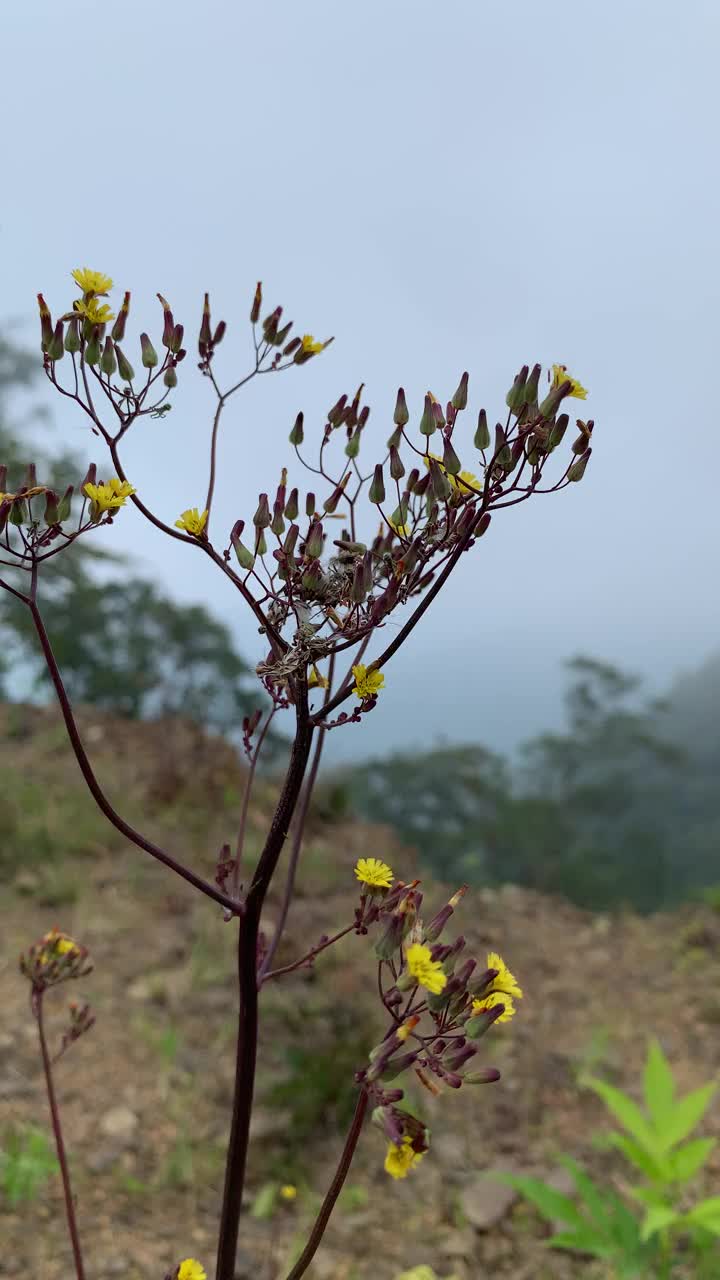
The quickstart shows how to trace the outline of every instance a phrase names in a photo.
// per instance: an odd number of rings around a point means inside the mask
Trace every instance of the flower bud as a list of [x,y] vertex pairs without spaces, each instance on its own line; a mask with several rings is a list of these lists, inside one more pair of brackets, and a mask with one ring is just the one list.
[[55,362],[64,357],[64,325],[62,321],[58,321],[56,325],[51,339],[47,347],[47,354],[50,359]]
[[91,463],[86,474],[80,485],[80,492],[84,495],[85,488],[88,484],[95,485],[97,482],[97,464]]
[[463,1077],[463,1084],[486,1084],[499,1081],[501,1077],[500,1071],[495,1068],[486,1068],[467,1073]]
[[477,1049],[474,1045],[461,1041],[454,1043],[451,1050],[444,1059],[443,1066],[454,1072],[458,1071],[477,1054]]
[[125,292],[123,302],[118,313],[111,331],[111,336],[114,342],[119,342],[124,339],[126,323],[129,311],[130,297],[130,292]]
[[292,523],[288,530],[283,547],[283,551],[289,564],[294,566],[294,554],[299,535],[299,525]]
[[66,490],[58,505],[58,523],[62,523],[69,518],[71,511],[71,502],[75,486],[69,485]]
[[333,427],[337,427],[342,423],[347,402],[347,395],[343,394],[329,411],[327,415],[328,421]]
[[511,450],[507,442],[507,437],[502,426],[499,422],[495,428],[495,437],[493,458],[496,465],[504,467],[510,464],[512,456]]
[[41,322],[41,350],[46,354],[53,336],[53,328],[51,314],[42,294],[38,293],[37,297]]
[[198,339],[198,347],[200,356],[205,358],[209,353],[212,337],[210,322],[210,315],[209,294],[205,292],[201,324]]
[[478,423],[474,439],[474,446],[479,450],[484,451],[488,449],[490,444],[490,433],[488,425],[486,411],[481,408],[478,418]]
[[404,389],[402,387],[398,389],[395,408],[393,415],[393,420],[396,425],[401,428],[405,426],[409,420],[409,414],[406,402]]
[[361,430],[357,429],[348,439],[344,451],[346,456],[351,459],[356,458],[359,453],[361,438]]
[[548,443],[548,447],[551,452],[554,449],[561,443],[567,429],[569,422],[569,414],[563,414],[558,416],[550,431]]
[[283,308],[278,306],[271,314],[264,319],[262,324],[263,330],[263,335],[265,342],[271,345],[275,344],[277,340],[278,328]]
[[79,317],[74,316],[69,320],[64,342],[65,349],[68,353],[75,354],[80,350],[81,342],[79,324]]
[[461,471],[462,465],[449,439],[444,436],[443,443],[443,465],[447,473],[456,476]]
[[443,469],[434,458],[429,460],[429,469],[433,495],[439,501],[446,501],[450,496],[452,492],[452,487]]
[[174,326],[174,328],[169,343],[169,349],[172,353],[177,355],[182,347],[182,345],[184,334],[184,327],[181,323]]
[[158,362],[158,356],[151,342],[147,333],[141,333],[140,338],[142,357],[142,365],[146,368],[151,369],[157,366]]
[[571,465],[567,473],[567,477],[569,481],[577,482],[582,479],[591,456],[592,450],[588,448],[584,454],[575,462]]
[[176,387],[178,383],[178,378],[176,369],[174,364],[170,364],[165,371],[163,378],[163,382],[165,386],[171,389]]
[[351,591],[351,598],[353,602],[359,604],[364,602],[367,594],[367,588],[365,582],[365,576],[363,562],[359,560],[354,567],[353,576],[353,581]]
[[308,559],[318,559],[322,554],[324,543],[324,535],[323,526],[321,520],[315,519],[312,523],[310,528],[305,547],[305,554]]
[[132,366],[122,352],[119,346],[115,345],[115,351],[118,363],[118,371],[120,379],[126,382],[131,383],[135,375]]
[[259,495],[259,504],[253,519],[253,523],[257,529],[264,529],[270,525],[271,519],[268,496],[265,492]]
[[112,340],[110,336],[106,337],[100,362],[100,366],[103,373],[110,377],[116,372],[117,366]]
[[390,474],[392,479],[397,481],[405,475],[405,468],[397,448],[395,445],[390,445]]
[[512,386],[506,397],[506,403],[508,407],[516,416],[519,415],[526,402],[526,386],[529,370],[528,366],[524,365],[516,376]]
[[385,490],[382,464],[376,464],[374,470],[374,475],[369,490],[368,495],[370,503],[379,504],[385,501]]
[[255,292],[251,309],[250,318],[251,323],[255,325],[259,318],[262,305],[262,289],[261,282],[258,282],[256,286]]
[[[213,334],[212,341],[213,348],[218,345],[223,341],[226,330],[226,321],[220,321],[217,326]],[[291,329],[291,324],[287,326],[287,330]]]
[[231,534],[231,542],[240,566],[245,570],[251,570],[254,565],[254,556],[246,546],[241,542],[240,535],[243,525],[243,521],[238,521]]
[[524,402],[530,412],[537,412],[537,403],[538,391],[541,368],[540,364],[535,364],[532,369],[526,383],[524,391]]
[[157,296],[160,301],[163,308],[164,324],[163,332],[161,342],[169,350],[173,342],[175,326],[172,312],[169,305],[162,295],[157,292]]
[[323,586],[324,578],[322,567],[319,560],[313,560],[308,562],[302,576],[301,581],[304,590],[310,593],[317,593]]
[[23,498],[18,497],[13,500],[11,504],[8,518],[10,523],[16,527],[20,527],[28,521],[29,514],[26,502]]
[[256,531],[255,544],[255,555],[261,557],[265,555],[267,551],[267,544],[263,528],[258,528]]
[[305,508],[306,516],[311,517],[315,512],[315,507],[316,505],[314,493],[308,492],[306,496]]
[[84,356],[85,362],[92,367],[98,364],[101,356],[100,339],[100,327],[94,325],[91,336],[85,347]]
[[428,437],[432,435],[437,428],[437,424],[433,410],[433,401],[429,392],[425,397],[424,408],[419,427],[420,432]]
[[304,421],[304,416],[303,412],[298,412],[294,425],[289,436],[289,441],[292,445],[297,446],[303,442],[304,436],[304,431],[303,427]]
[[276,500],[273,507],[273,518],[270,526],[273,533],[277,536],[281,536],[285,530],[285,522],[283,516],[283,503]]
[[452,398],[451,404],[453,409],[457,411],[464,410],[467,406],[469,372],[463,372],[460,382]]
[[51,527],[59,524],[59,501],[57,493],[48,488],[45,493],[45,507],[43,519],[47,526]]
[[[395,1058],[390,1058],[377,1073],[383,1082],[389,1082],[395,1079],[404,1071],[410,1068],[416,1061],[419,1055],[419,1050],[411,1050]],[[373,1079],[373,1067],[368,1074],[368,1080]]]
[[505,1006],[500,1003],[471,1017],[464,1026],[465,1035],[469,1038],[475,1040],[482,1038],[493,1024],[505,1012]]
[[334,513],[340,500],[344,495],[345,488],[350,477],[350,472],[348,471],[340,483],[335,489],[329,498],[324,501],[323,506],[325,511],[330,514]]
[[424,932],[424,939],[428,942],[435,941],[441,934],[447,922],[457,907],[467,891],[468,886],[464,885],[456,892],[425,927]]
[[293,521],[298,517],[298,488],[293,488],[285,506],[285,515],[289,521]]

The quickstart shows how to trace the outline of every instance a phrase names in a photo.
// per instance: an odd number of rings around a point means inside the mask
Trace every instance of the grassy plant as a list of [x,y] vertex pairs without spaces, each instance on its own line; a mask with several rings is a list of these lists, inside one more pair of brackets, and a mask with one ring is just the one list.
[[57,1173],[58,1161],[45,1132],[31,1126],[10,1130],[5,1134],[0,1152],[0,1186],[4,1199],[11,1208],[35,1198],[49,1178]]

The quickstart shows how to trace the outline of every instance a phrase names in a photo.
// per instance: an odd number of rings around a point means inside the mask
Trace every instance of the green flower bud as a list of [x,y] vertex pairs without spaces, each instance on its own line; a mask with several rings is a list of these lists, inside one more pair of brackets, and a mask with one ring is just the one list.
[[285,515],[289,521],[293,521],[298,517],[298,488],[292,488],[289,498],[285,506]]
[[454,476],[458,475],[462,468],[462,465],[449,439],[446,436],[443,441],[443,465],[448,473]]
[[375,464],[373,480],[370,485],[368,496],[371,503],[379,504],[385,501],[385,490],[382,464]]
[[426,394],[424,404],[424,410],[421,419],[419,429],[421,433],[429,437],[434,433],[437,428],[436,418],[433,409],[433,402],[431,396]]
[[158,356],[147,334],[143,332],[140,337],[142,356],[142,365],[146,368],[150,369],[156,367],[158,363]]
[[110,336],[106,337],[100,362],[100,366],[103,373],[110,377],[116,372],[117,366],[112,340]]
[[306,496],[305,510],[308,517],[311,517],[315,511],[315,496],[311,491]]
[[45,496],[45,509],[43,518],[46,525],[50,527],[57,525],[60,521],[59,516],[59,501],[58,496],[53,490],[47,489]]
[[361,437],[361,430],[356,430],[348,440],[345,449],[345,454],[347,457],[352,459],[357,457],[359,453]]
[[74,486],[70,485],[66,490],[63,496],[58,503],[58,523],[62,523],[69,518],[71,511],[71,501],[74,490]]
[[324,543],[324,534],[322,522],[316,518],[312,524],[306,541],[305,554],[308,559],[317,560],[322,554]]
[[62,321],[58,321],[56,325],[51,339],[47,348],[47,355],[54,362],[60,360],[64,355],[64,326]]
[[439,501],[446,501],[452,495],[452,487],[443,469],[435,459],[430,459],[429,466],[432,491],[435,498]]
[[125,292],[123,301],[111,331],[111,336],[114,342],[119,342],[123,340],[125,333],[126,322],[128,317],[130,300],[130,292]]
[[394,423],[401,428],[405,426],[409,420],[409,414],[406,402],[405,393],[403,388],[399,388],[397,394],[396,403],[393,418]]
[[502,425],[498,423],[495,428],[494,458],[495,464],[505,468],[510,464],[512,457],[512,452],[507,442],[507,438]]
[[258,282],[256,287],[250,315],[251,324],[255,325],[259,318],[262,305],[262,289],[261,282]]
[[350,473],[347,472],[341,483],[337,486],[329,498],[324,501],[323,506],[325,511],[330,514],[334,513],[340,500],[344,495],[345,488],[350,477]]
[[474,446],[479,450],[484,451],[488,449],[490,444],[490,433],[488,425],[486,411],[481,408],[478,418],[478,423],[474,439]]
[[264,529],[270,525],[271,519],[268,496],[265,492],[259,495],[259,504],[253,519],[253,523],[257,529]]
[[176,387],[178,383],[178,378],[176,369],[174,365],[170,364],[165,371],[163,378],[163,382],[165,386],[171,389]]
[[304,416],[303,412],[299,412],[297,416],[293,427],[289,436],[289,441],[292,445],[297,446],[303,442],[304,438],[304,429],[303,431]]
[[390,474],[393,480],[397,481],[405,475],[405,468],[397,448],[393,444],[390,447]]
[[80,349],[81,344],[79,324],[79,318],[75,315],[69,321],[65,337],[64,345],[67,352],[72,354],[77,353]]
[[101,356],[100,337],[100,328],[96,325],[92,331],[92,335],[85,348],[84,355],[85,362],[90,366],[94,366],[98,364]]
[[568,481],[577,482],[581,480],[584,474],[592,452],[592,449],[587,449],[583,456],[570,466],[567,475]]
[[157,296],[160,301],[163,308],[164,326],[161,340],[163,345],[169,350],[173,340],[175,324],[172,312],[170,307],[166,300],[158,292]]
[[134,371],[132,366],[122,352],[119,346],[115,344],[115,351],[118,362],[118,367],[119,377],[126,382],[131,383],[134,377]]
[[569,422],[569,415],[563,414],[557,418],[550,431],[548,443],[548,447],[551,452],[554,449],[561,443],[567,429]]
[[516,416],[519,415],[525,404],[527,399],[526,392],[526,386],[529,370],[528,366],[524,365],[514,380],[512,387],[506,396],[506,403],[508,407]]
[[464,410],[467,406],[469,373],[464,372],[462,376],[459,384],[452,398],[451,404],[456,411]]
[[537,412],[537,405],[538,391],[541,368],[540,364],[535,364],[527,380],[524,390],[524,402],[530,412]]

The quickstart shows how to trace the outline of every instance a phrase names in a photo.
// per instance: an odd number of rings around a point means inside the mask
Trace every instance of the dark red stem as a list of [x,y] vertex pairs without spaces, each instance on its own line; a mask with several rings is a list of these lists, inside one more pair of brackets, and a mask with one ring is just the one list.
[[172,870],[200,891],[236,915],[241,913],[242,905],[215,886],[211,885],[139,833],[119,815],[107,799],[98,782],[82,743],[72,709],[42,617],[35,601],[30,599],[29,607],[61,709],[69,739],[85,781],[98,806],[114,827],[135,844]]
[[39,991],[33,994],[33,1009],[37,1024],[52,1126],[63,1185],[66,1215],[73,1253],[77,1280],[85,1280],[85,1276],[66,1154],[52,1072],[52,1067],[45,1036],[43,1020],[43,992]]
[[239,1014],[233,1110],[227,1157],[215,1280],[234,1280],[240,1213],[245,1177],[256,1067],[258,1028],[258,994],[257,951],[262,907],[279,859],[300,794],[310,752],[313,731],[308,712],[307,678],[304,672],[298,674],[295,685],[297,725],[295,738],[283,788],[261,856],[247,896],[245,914],[240,923],[238,943]]
[[287,1276],[287,1280],[297,1280],[305,1274],[320,1244],[329,1220],[348,1173],[358,1143],[368,1104],[368,1094],[364,1088],[359,1094],[352,1121],[335,1175],[325,1198],[306,1245],[300,1257]]

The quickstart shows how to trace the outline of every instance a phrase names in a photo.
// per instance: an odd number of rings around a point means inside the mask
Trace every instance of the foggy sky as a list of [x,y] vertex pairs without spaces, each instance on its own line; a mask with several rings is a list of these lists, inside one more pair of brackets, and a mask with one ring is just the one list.
[[[138,489],[170,523],[186,505],[204,505],[212,395],[195,367],[194,344],[204,289],[230,329],[217,358],[218,374],[229,382],[250,367],[249,307],[256,279],[299,328],[336,343],[309,366],[254,383],[228,410],[221,445],[222,492],[213,515],[216,530],[253,515],[259,490],[273,490],[286,461],[292,482],[308,487],[286,441],[297,409],[305,410],[308,440],[337,396],[364,381],[372,412],[362,458],[379,461],[400,383],[417,422],[426,389],[446,400],[465,368],[471,374],[463,463],[473,470],[472,431],[481,405],[494,422],[521,363],[563,361],[592,393],[579,412],[596,420],[593,460],[582,484],[500,514],[386,674],[384,696],[362,726],[331,734],[329,746],[343,755],[468,738],[502,749],[557,718],[562,658],[587,652],[643,672],[656,688],[718,647],[716,353],[719,294],[717,141],[720,10],[715,2],[487,4],[484,0],[249,6],[225,0],[167,5],[129,0],[119,9],[78,0],[71,6],[37,0],[31,5],[2,7],[4,160],[2,319],[15,321],[15,336],[37,342],[35,294],[41,289],[55,313],[67,308],[75,292],[68,272],[79,264],[105,270],[134,295],[129,357],[142,327],[160,337],[159,290],[189,330],[190,349],[168,419],[138,423],[127,441],[125,469]],[[225,580],[199,555],[166,539],[129,510],[99,537],[128,552],[180,600],[204,599],[231,625],[248,659],[264,656],[253,622]],[[55,398],[56,432],[86,456],[105,461],[81,416]]]

